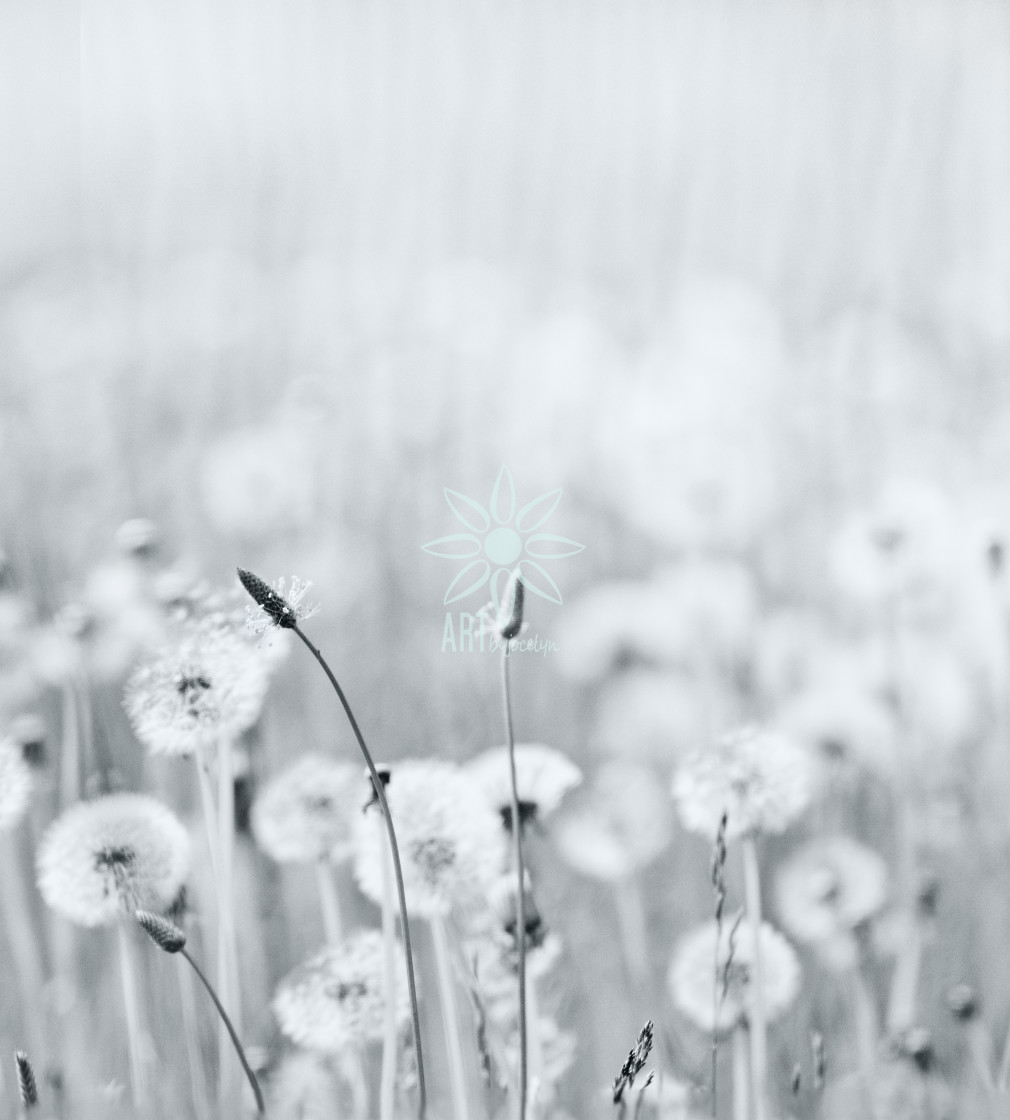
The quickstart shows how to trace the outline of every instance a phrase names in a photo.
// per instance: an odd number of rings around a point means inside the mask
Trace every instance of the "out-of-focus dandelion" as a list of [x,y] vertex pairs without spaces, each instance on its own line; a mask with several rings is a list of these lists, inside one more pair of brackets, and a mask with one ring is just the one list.
[[808,843],[792,855],[779,869],[776,884],[778,911],[784,927],[798,940],[815,943],[832,942],[851,933],[858,926],[880,912],[887,899],[888,877],[886,863],[876,852],[848,837],[835,836]]
[[[339,945],[329,947],[297,968],[281,982],[273,1002],[273,1008],[283,1033],[301,1046],[318,1051],[336,1054],[347,1046],[382,1040],[385,1010],[382,935],[376,931],[366,930],[351,935]],[[398,1024],[407,1025],[409,1009],[406,998],[406,976],[401,962],[396,989],[400,997],[395,1004]]]
[[711,747],[695,752],[684,759],[675,775],[672,792],[684,827],[710,838],[715,836],[724,812],[728,815],[728,838],[783,831],[801,815],[809,803],[814,779],[809,754],[781,734],[749,727],[726,735]]
[[[706,1032],[730,1030],[751,1016],[753,1003],[755,942],[750,925],[726,922],[720,932],[715,921],[708,921],[687,934],[679,942],[667,976],[673,1002],[694,1024]],[[800,989],[801,969],[797,955],[787,940],[769,924],[763,923],[760,934],[762,955],[765,963],[763,982],[764,1011],[769,1023],[783,1015],[792,1004]],[[713,960],[718,961],[718,970],[713,969]]]
[[138,1109],[145,1106],[148,1091],[136,973],[125,918],[138,908],[155,911],[168,909],[177,898],[189,866],[189,847],[187,831],[170,809],[154,799],[141,794],[115,794],[72,806],[51,826],[43,838],[37,859],[39,889],[50,907],[77,924],[90,927],[116,923],[119,943],[121,976],[126,1013],[134,1100]]
[[321,860],[339,862],[352,854],[352,825],[360,807],[360,777],[356,767],[318,754],[307,754],[269,781],[253,805],[251,822],[254,836],[265,853],[279,863],[308,863]]
[[[541,743],[519,743],[514,746],[520,819],[524,825],[527,821],[541,820],[553,812],[560,804],[565,795],[582,781],[582,771],[561,751]],[[483,752],[465,764],[462,770],[475,780],[492,806],[498,811],[510,832],[512,824],[512,804],[507,747],[497,747]]]
[[135,671],[125,689],[124,706],[137,737],[155,754],[182,755],[214,750],[222,740],[233,741],[253,724],[259,716],[269,681],[268,663],[240,633],[222,618],[210,618],[184,624],[174,641]]
[[[395,765],[387,796],[397,824],[408,910],[422,917],[445,917],[455,908],[469,909],[482,901],[502,870],[506,853],[500,819],[475,781],[456,765],[436,760],[408,760]],[[355,821],[355,876],[364,894],[381,905],[383,844],[366,814]]]
[[664,850],[672,838],[669,805],[652,770],[637,763],[608,762],[598,769],[586,791],[580,791],[578,803],[568,807],[555,825],[555,834],[561,855],[575,869],[585,875],[608,882],[617,882],[643,868]]
[[0,833],[9,831],[16,827],[27,812],[31,797],[33,785],[31,770],[22,750],[14,740],[8,737],[0,740]]
[[952,1120],[958,1114],[952,1091],[934,1067],[935,1055],[927,1031],[914,1031],[899,1037],[888,1056],[877,1064],[869,1081],[869,1096],[874,1115],[896,1120]]
[[145,795],[123,793],[75,804],[53,823],[42,839],[37,859],[39,889],[48,905],[69,920],[86,927],[109,925],[139,908],[157,911],[168,909],[177,897],[189,868],[189,841],[187,831],[172,811],[155,799]]

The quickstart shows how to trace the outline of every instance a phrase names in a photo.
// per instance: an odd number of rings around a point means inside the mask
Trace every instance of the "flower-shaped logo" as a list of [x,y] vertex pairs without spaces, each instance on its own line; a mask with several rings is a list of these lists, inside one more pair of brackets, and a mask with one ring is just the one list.
[[556,582],[538,560],[555,560],[573,556],[586,546],[566,537],[538,531],[552,515],[562,496],[561,488],[542,494],[517,510],[514,479],[507,467],[502,466],[493,487],[487,509],[475,500],[457,491],[445,487],[444,496],[455,517],[470,531],[447,535],[422,545],[423,550],[436,557],[467,561],[452,580],[444,596],[444,604],[448,605],[475,593],[490,582],[491,600],[496,611],[510,574],[517,569],[527,591],[560,605],[563,599]]

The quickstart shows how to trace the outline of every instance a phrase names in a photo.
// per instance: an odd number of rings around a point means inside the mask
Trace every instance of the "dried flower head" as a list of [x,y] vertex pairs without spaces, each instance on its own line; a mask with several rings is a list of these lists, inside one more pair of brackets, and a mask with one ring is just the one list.
[[[720,927],[714,920],[705,923],[686,935],[679,943],[667,978],[675,1004],[688,1018],[705,1031],[730,1029],[747,1018],[753,994],[754,936],[750,923],[727,922]],[[763,1001],[766,1020],[772,1022],[787,1010],[799,991],[801,971],[796,954],[786,939],[767,923],[762,923],[760,932],[764,990]]]
[[[515,759],[520,822],[541,819],[555,810],[567,792],[579,784],[583,777],[581,770],[562,752],[541,743],[520,743],[515,745]],[[483,752],[465,764],[464,771],[478,782],[487,798],[500,814],[507,829],[511,830],[512,805],[508,748],[502,745]]]
[[725,736],[713,746],[696,752],[685,759],[675,775],[672,791],[682,823],[690,830],[714,839],[724,812],[728,817],[728,838],[749,834],[781,832],[800,816],[809,803],[813,781],[813,772],[809,755],[790,740],[778,734],[748,727]]
[[254,803],[251,822],[254,836],[261,847],[271,858],[279,862],[305,863],[323,859],[338,861],[350,856],[352,822],[358,814],[360,799],[360,784],[358,767],[316,754],[307,754],[270,781]]
[[38,1103],[37,1080],[31,1063],[27,1055],[24,1051],[19,1050],[15,1053],[17,1077],[21,1102],[27,1108],[35,1107]]
[[47,904],[72,922],[89,927],[106,925],[139,909],[155,911],[167,909],[178,895],[189,867],[189,839],[184,827],[172,811],[151,797],[139,794],[115,794],[71,806],[50,826],[41,843],[37,858],[38,886]]
[[0,739],[0,833],[8,831],[16,826],[25,814],[29,804],[32,788],[32,777],[30,769],[19,746],[10,738]]
[[[349,1044],[378,1040],[383,1036],[385,1010],[383,937],[378,931],[364,930],[353,934],[338,945],[329,947],[294,970],[279,986],[273,1005],[282,1032],[298,1044],[312,1050],[338,1052]],[[401,952],[396,957],[396,1018],[401,1024],[407,1021],[406,975]]]
[[[395,765],[386,796],[397,833],[408,910],[422,917],[448,914],[453,908],[468,909],[484,898],[505,864],[505,838],[499,818],[475,781],[454,764],[433,760],[410,760]],[[372,814],[361,814],[355,822],[355,876],[364,894],[379,904],[383,894],[383,864],[387,852],[385,832],[376,828]]]
[[124,706],[137,737],[155,754],[188,755],[199,749],[212,750],[223,736],[233,740],[257,721],[269,681],[269,662],[224,616],[216,614],[183,623],[173,643],[143,665],[131,676],[125,691]]
[[777,879],[778,910],[784,926],[800,941],[823,942],[848,933],[880,911],[887,898],[888,878],[886,864],[877,853],[848,837],[836,836],[811,842],[800,849],[780,868]]
[[660,854],[672,838],[669,802],[652,770],[638,764],[611,762],[600,768],[588,789],[577,794],[579,802],[560,815],[554,830],[561,856],[574,868],[584,874],[609,882],[617,881],[641,869]]
[[164,951],[171,954],[180,952],[185,946],[187,942],[186,934],[177,926],[167,919],[143,910],[137,909],[134,915],[138,923],[155,943]]
[[650,1018],[645,1024],[639,1034],[635,1045],[630,1051],[620,1071],[613,1084],[613,1091],[612,1096],[614,1104],[619,1104],[625,1091],[633,1088],[636,1077],[641,1073],[645,1066],[652,1049],[654,1040],[653,1033],[653,1022]]
[[313,584],[292,576],[290,587],[286,586],[286,578],[280,577],[272,587],[255,574],[240,568],[238,574],[241,583],[257,605],[247,609],[246,625],[254,634],[261,634],[273,627],[292,629],[300,622],[311,617],[319,610],[318,606],[304,601]]

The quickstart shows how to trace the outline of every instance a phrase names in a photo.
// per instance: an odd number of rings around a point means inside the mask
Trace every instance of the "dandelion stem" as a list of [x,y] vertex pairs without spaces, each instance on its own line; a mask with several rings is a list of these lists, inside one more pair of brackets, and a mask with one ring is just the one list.
[[734,1120],[749,1120],[750,1111],[749,1102],[751,1083],[749,1064],[749,1041],[746,1027],[739,1025],[734,1028],[732,1042],[733,1070],[733,1104]]
[[510,773],[511,814],[515,869],[517,878],[517,912],[516,933],[518,953],[518,975],[519,1079],[519,1120],[526,1120],[526,1113],[528,1086],[528,1055],[526,994],[526,931],[525,908],[525,875],[522,840],[522,823],[517,784],[514,733],[511,706],[509,660],[509,643],[506,639],[503,644],[502,661],[502,688]]
[[749,835],[742,839],[746,909],[752,932],[754,951],[754,978],[751,986],[751,999],[749,1032],[752,1063],[751,1076],[753,1091],[755,1120],[767,1120],[767,1041],[764,1002],[764,974],[760,935],[762,921],[759,866],[755,838]]
[[[241,1024],[241,1000],[238,976],[236,932],[234,918],[234,781],[231,739],[222,735],[218,747],[218,820],[219,837],[218,856],[219,863],[218,898],[219,915],[218,934],[218,979],[222,997],[231,1004],[236,1020]],[[227,1108],[237,1089],[234,1067],[227,1059],[227,1043],[223,1028],[220,1033],[219,1049],[220,1053],[219,1089],[222,1112]]]
[[327,945],[335,946],[341,941],[343,933],[340,903],[333,875],[333,867],[329,859],[323,858],[316,863],[317,886],[319,894]]
[[468,1120],[465,1067],[460,1036],[459,1016],[445,926],[442,918],[433,916],[429,920],[432,935],[443,1020],[449,1061],[450,1079],[455,1120]]
[[126,922],[122,920],[117,923],[120,964],[127,1028],[134,1106],[139,1113],[146,1110],[148,1097],[147,1082],[141,1040],[142,1030],[134,960]]
[[424,1120],[426,1113],[426,1090],[423,1064],[419,1014],[412,956],[409,924],[399,852],[395,831],[383,784],[343,690],[321,653],[298,626],[289,627],[294,631],[316,659],[337,695],[366,762],[371,777],[373,788],[385,821],[397,890],[403,940],[417,1069],[418,1087],[418,1120]]
[[394,908],[393,897],[392,871],[388,852],[384,851],[382,861],[382,922],[383,944],[384,1022],[380,1085],[380,1120],[393,1120],[395,1101],[395,1090],[397,1047]]
[[857,964],[852,970],[851,979],[851,986],[857,1037],[857,1048],[860,1070],[866,1075],[874,1065],[877,1039],[877,1014],[872,998]]
[[210,982],[184,946],[179,951],[193,969],[210,996],[227,1031],[243,1069],[255,1096],[258,1113],[265,1114],[264,1100],[257,1080],[247,1061],[244,1050],[230,1019]]
[[626,964],[632,983],[642,991],[648,983],[648,956],[645,913],[638,874],[633,873],[615,883],[615,890],[619,930]]

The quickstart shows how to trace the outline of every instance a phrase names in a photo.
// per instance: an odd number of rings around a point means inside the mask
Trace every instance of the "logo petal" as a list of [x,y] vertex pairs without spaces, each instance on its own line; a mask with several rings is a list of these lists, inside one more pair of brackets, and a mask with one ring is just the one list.
[[518,566],[520,574],[527,590],[558,605],[562,605],[562,598],[560,590],[554,580],[542,566],[534,561],[523,559]]
[[500,469],[491,494],[490,506],[493,517],[500,524],[505,525],[511,521],[515,513],[516,494],[513,476],[504,464]]
[[573,556],[584,550],[585,545],[563,536],[547,533],[539,533],[529,536],[525,543],[525,550],[530,556],[548,559],[558,559]]
[[445,536],[422,545],[422,550],[435,557],[451,559],[467,559],[478,555],[481,549],[481,542],[475,535],[459,533]]
[[449,585],[444,598],[444,605],[448,605],[468,596],[482,586],[487,580],[490,573],[490,565],[486,559],[475,559],[461,570]]
[[485,532],[490,528],[491,520],[486,510],[476,501],[460,492],[445,488],[443,492],[448,505],[456,517],[468,528],[476,532]]
[[521,532],[532,532],[541,526],[552,514],[560,501],[563,492],[562,488],[558,488],[534,499],[523,507],[518,513],[516,520],[516,527]]

